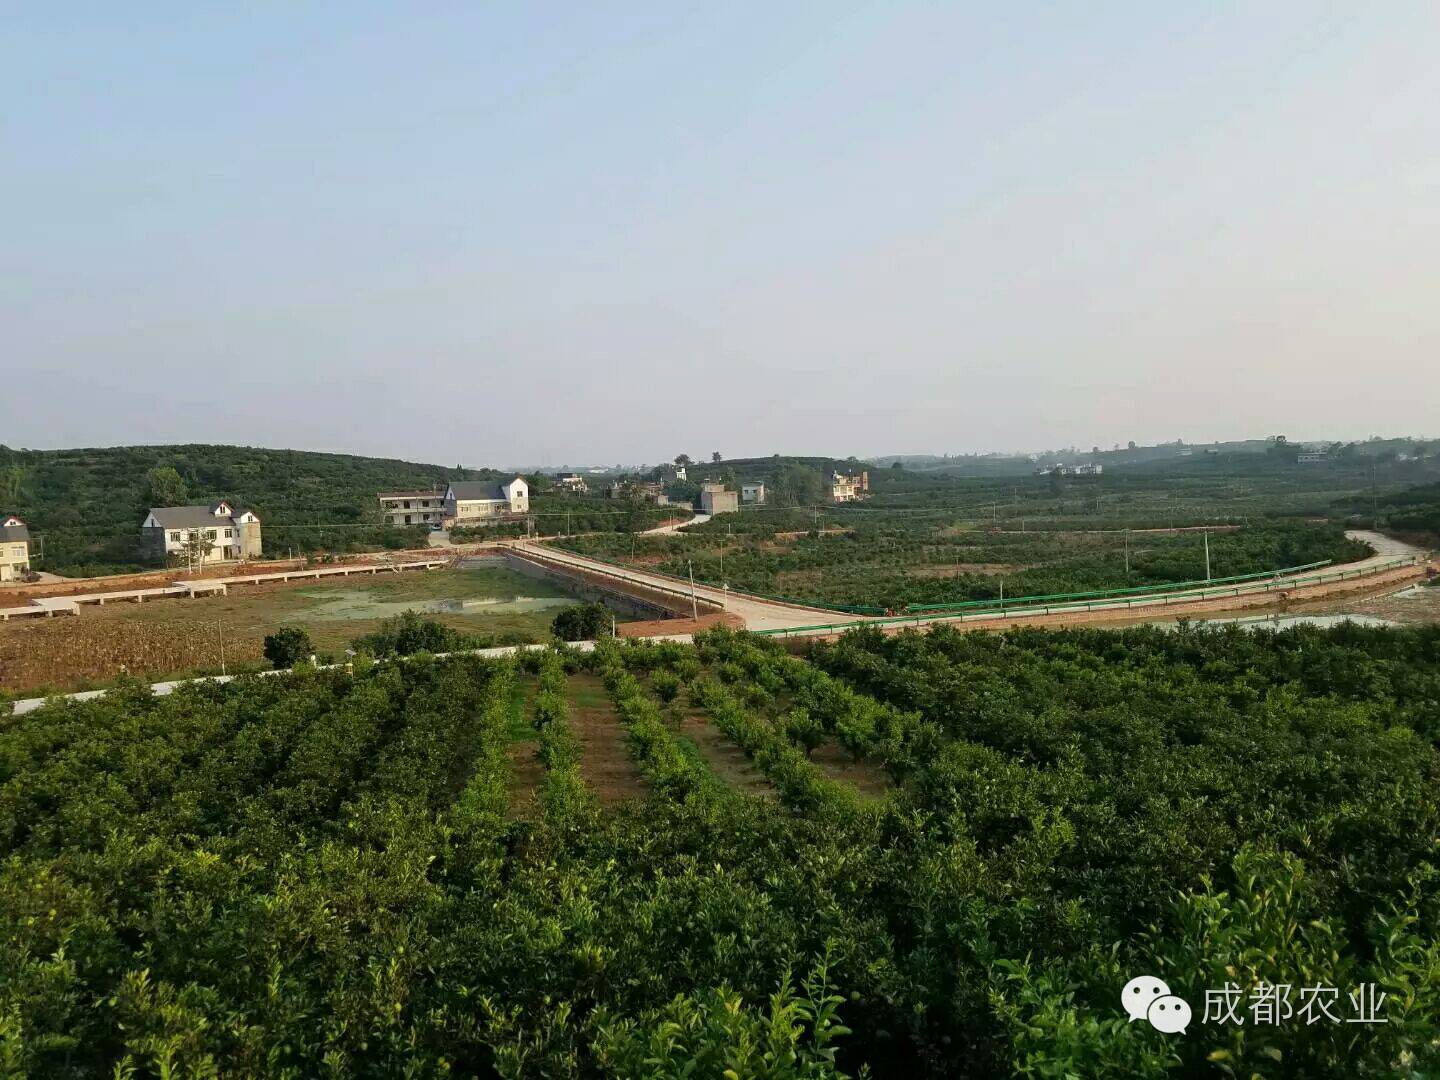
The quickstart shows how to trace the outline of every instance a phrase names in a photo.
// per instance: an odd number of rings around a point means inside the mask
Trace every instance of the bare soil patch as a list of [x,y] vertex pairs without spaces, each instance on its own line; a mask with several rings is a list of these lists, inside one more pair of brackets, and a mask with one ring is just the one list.
[[567,698],[570,710],[570,727],[580,747],[581,769],[587,783],[602,806],[612,806],[631,798],[643,797],[647,790],[642,773],[629,752],[628,736],[600,679],[587,673],[576,673],[567,679]]
[[906,569],[906,575],[934,579],[947,579],[965,575],[993,576],[1018,572],[1025,567],[1014,564],[992,563],[960,563],[944,565],[939,564],[915,566]]
[[622,638],[637,637],[647,637],[672,634],[692,634],[701,630],[724,626],[736,629],[744,629],[744,620],[735,614],[727,612],[715,612],[696,619],[688,618],[653,620],[625,623],[617,625],[618,636]]
[[832,780],[849,784],[868,797],[877,798],[883,797],[892,786],[888,774],[877,765],[864,761],[855,761],[851,755],[834,742],[827,741],[816,748],[810,755],[810,761]]
[[680,734],[694,743],[702,757],[715,775],[733,788],[744,793],[773,798],[776,793],[763,774],[745,754],[743,750],[733,742],[701,713],[691,712],[684,716],[680,725]]

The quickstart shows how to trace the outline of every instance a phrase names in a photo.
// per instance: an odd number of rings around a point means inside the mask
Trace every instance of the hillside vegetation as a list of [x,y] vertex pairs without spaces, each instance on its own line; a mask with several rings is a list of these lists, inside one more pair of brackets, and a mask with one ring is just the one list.
[[[198,444],[20,452],[0,446],[0,509],[20,514],[44,541],[44,560],[38,568],[75,576],[143,568],[149,564],[140,546],[140,524],[156,496],[196,505],[224,498],[254,509],[262,519],[265,554],[398,548],[423,543],[423,530],[381,526],[376,492],[396,488],[433,488],[451,478],[477,478],[487,474],[395,460],[326,453]],[[152,470],[175,469],[181,487],[153,492]]]

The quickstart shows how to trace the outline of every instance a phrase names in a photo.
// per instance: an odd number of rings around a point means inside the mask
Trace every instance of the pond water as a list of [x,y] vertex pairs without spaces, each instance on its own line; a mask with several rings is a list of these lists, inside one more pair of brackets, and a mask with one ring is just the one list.
[[363,589],[303,593],[322,601],[304,613],[307,618],[329,621],[359,620],[388,618],[410,611],[425,614],[451,614],[480,616],[525,614],[573,605],[575,600],[565,597],[535,597],[525,596],[503,597],[439,598],[399,601],[379,601]]

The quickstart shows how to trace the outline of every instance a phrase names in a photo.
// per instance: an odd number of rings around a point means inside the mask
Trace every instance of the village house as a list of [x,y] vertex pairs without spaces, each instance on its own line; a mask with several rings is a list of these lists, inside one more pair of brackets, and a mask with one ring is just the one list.
[[29,555],[29,535],[27,526],[22,519],[14,515],[2,515],[0,519],[0,582],[23,581],[30,572]]
[[527,514],[529,510],[529,486],[522,477],[516,476],[507,481],[454,481],[447,486],[444,497],[443,521],[450,525],[466,525],[496,517]]
[[444,493],[438,490],[422,491],[406,491],[382,492],[378,495],[385,524],[397,526],[405,526],[421,524],[439,526],[446,510]]
[[555,477],[555,487],[562,491],[575,494],[584,494],[588,492],[588,484],[582,476],[576,473],[562,473]]
[[607,497],[614,499],[627,499],[641,501],[658,505],[670,505],[670,500],[660,483],[634,480],[620,480],[611,484],[607,491]]
[[741,502],[747,504],[762,504],[765,500],[765,484],[761,481],[743,481],[741,485]]
[[151,508],[142,524],[146,545],[157,554],[178,559],[192,559],[197,552],[191,548],[193,537],[199,537],[208,543],[197,546],[201,561],[232,561],[261,556],[261,519],[251,510],[236,510],[230,503],[223,500],[211,505]]
[[832,473],[830,484],[831,500],[837,503],[855,501],[867,494],[869,489],[868,478],[868,472],[862,472],[855,475],[847,475],[836,472]]
[[711,515],[738,511],[738,493],[727,488],[723,483],[707,482],[702,484],[700,500],[702,512]]

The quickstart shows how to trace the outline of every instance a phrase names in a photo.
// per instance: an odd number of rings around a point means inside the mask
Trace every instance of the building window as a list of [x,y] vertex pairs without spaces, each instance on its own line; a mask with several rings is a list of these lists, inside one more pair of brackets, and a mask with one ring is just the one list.
[[170,542],[177,543],[181,541],[181,534],[177,531],[172,531],[169,535]]
[[231,539],[233,536],[233,531],[230,527],[223,530],[225,539]]
[[216,530],[212,529],[206,531],[206,539],[213,541],[216,539]]

